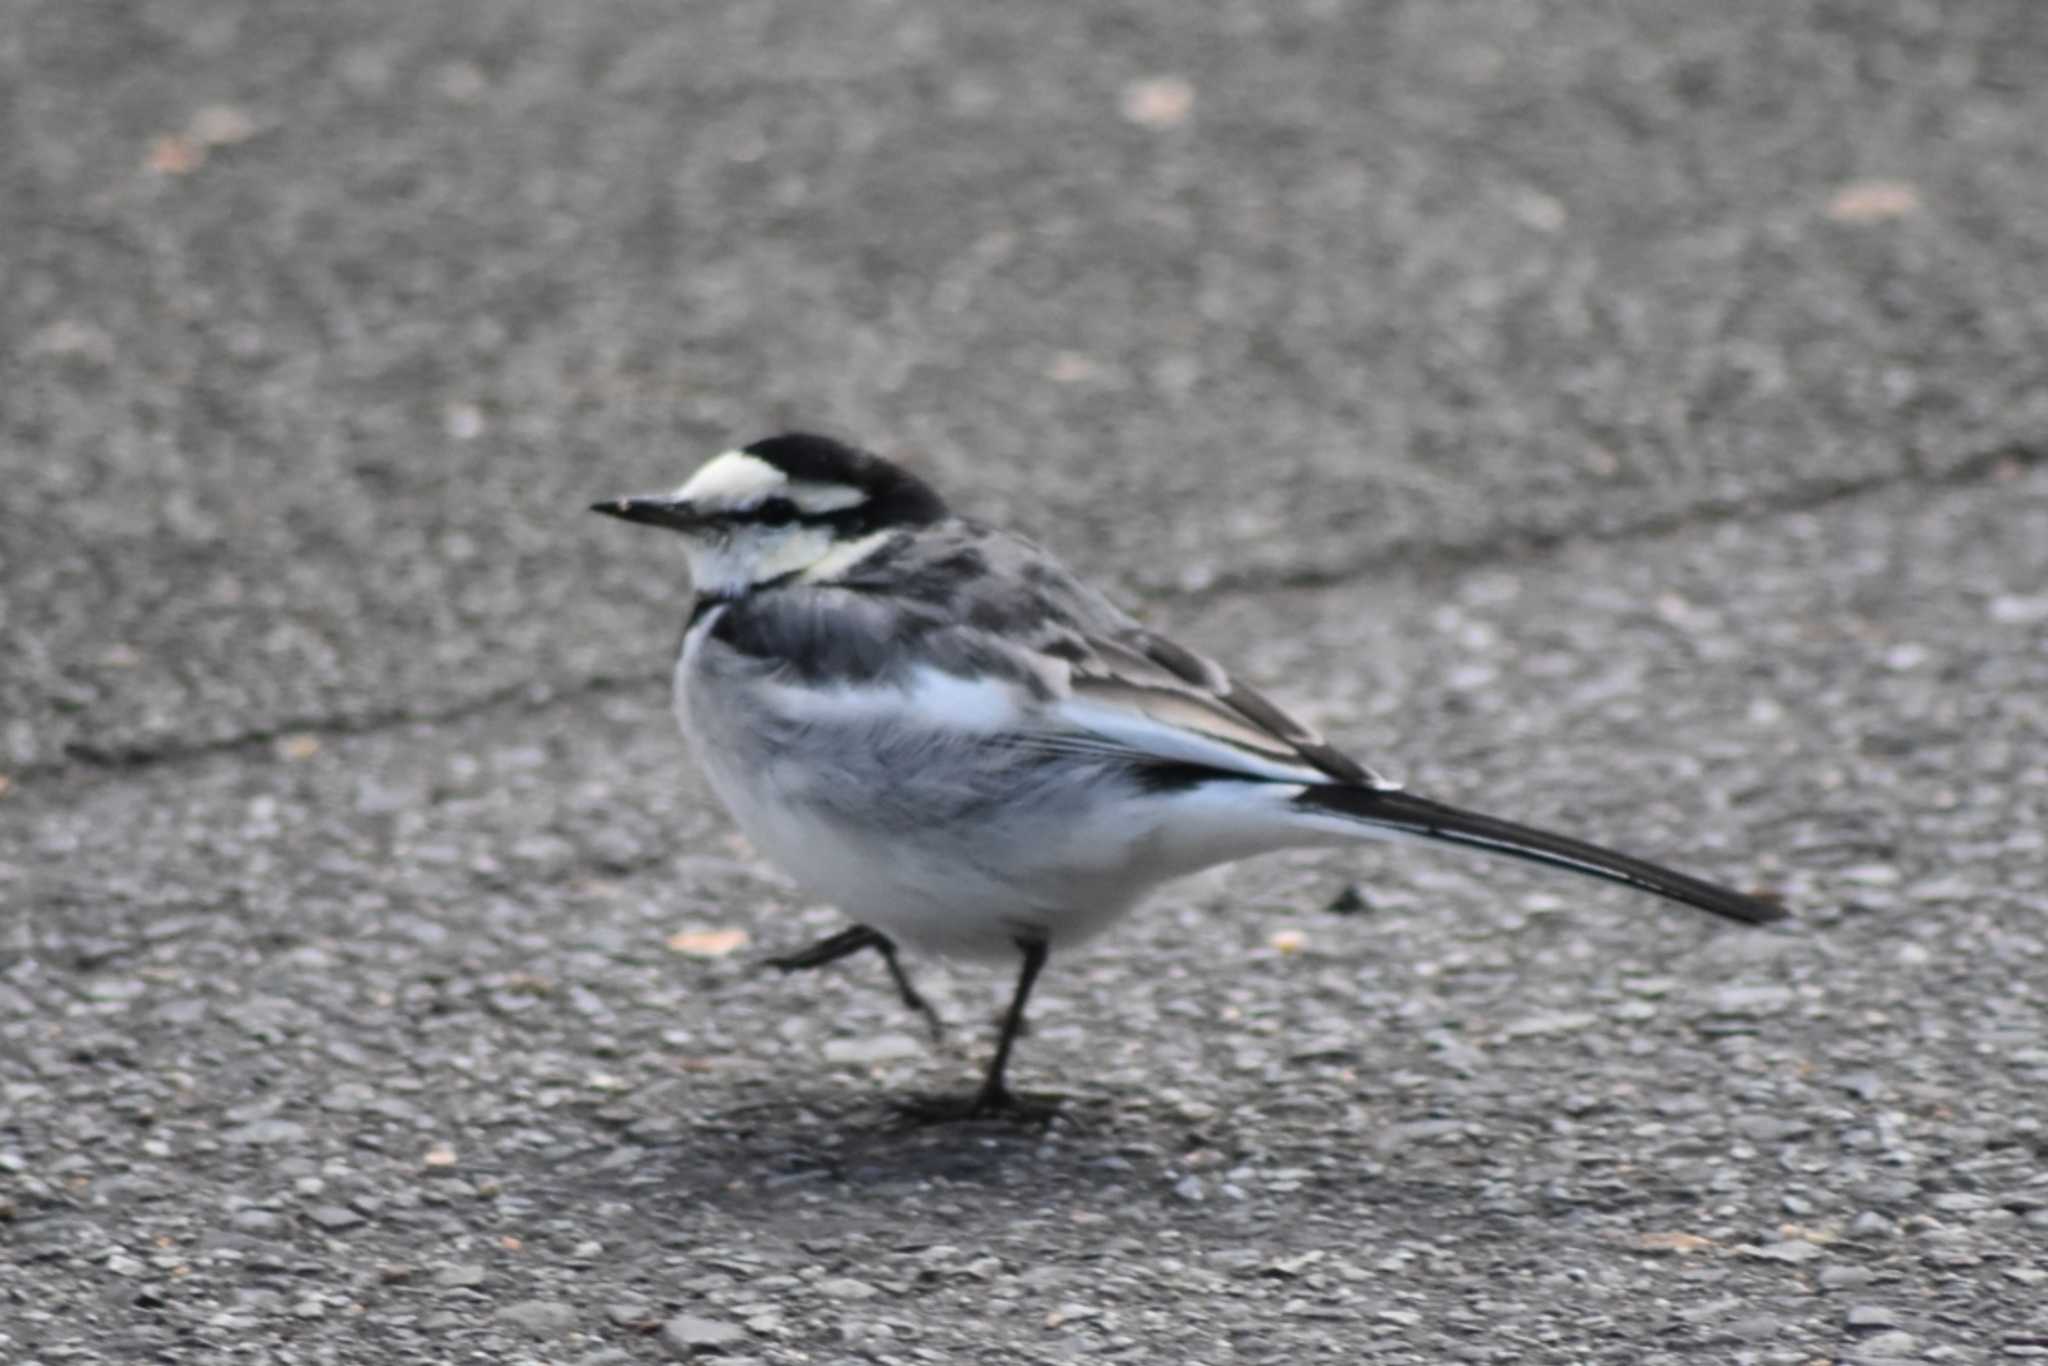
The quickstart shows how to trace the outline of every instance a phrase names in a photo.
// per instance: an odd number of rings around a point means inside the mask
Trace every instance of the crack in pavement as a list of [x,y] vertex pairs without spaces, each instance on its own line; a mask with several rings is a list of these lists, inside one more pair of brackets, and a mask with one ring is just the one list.
[[75,742],[65,747],[66,760],[18,769],[10,776],[18,786],[27,780],[53,777],[75,769],[134,770],[259,749],[293,736],[346,737],[372,735],[409,725],[434,725],[464,720],[501,709],[539,713],[595,695],[630,692],[667,683],[668,669],[642,676],[599,675],[562,686],[524,684],[491,690],[442,708],[413,710],[389,707],[323,717],[285,719],[248,731],[203,741],[104,745]]
[[[1609,544],[1656,537],[1758,517],[1807,512],[1915,486],[1937,491],[1999,480],[2048,464],[2048,450],[2009,444],[1967,457],[1944,471],[1916,466],[1899,475],[1815,481],[1756,498],[1709,498],[1669,513],[1651,513],[1609,528],[1535,529],[1470,542],[1387,542],[1339,564],[1222,574],[1197,590],[1163,585],[1147,593],[1150,600],[1203,599],[1335,586],[1378,568],[1430,566],[1458,570],[1535,560],[1572,544]],[[370,735],[409,725],[432,725],[468,719],[502,708],[541,713],[594,696],[666,687],[672,670],[667,665],[642,675],[598,675],[557,685],[543,682],[499,688],[439,709],[377,708],[357,713],[283,719],[246,732],[198,742],[69,744],[62,760],[27,766],[7,775],[17,789],[79,769],[131,770],[258,750],[290,736],[343,737]]]
[[1333,587],[1372,570],[1396,565],[1460,570],[1537,560],[1571,544],[1615,544],[1767,516],[1812,511],[1907,487],[1942,490],[2001,480],[2048,464],[2048,450],[2012,444],[1965,457],[1948,469],[1929,470],[1916,466],[1898,474],[1814,480],[1752,497],[1707,497],[1675,510],[1646,513],[1607,527],[1520,528],[1465,540],[1384,542],[1337,563],[1269,569],[1223,570],[1198,590],[1182,590],[1163,584],[1153,596],[1198,598],[1286,589]]

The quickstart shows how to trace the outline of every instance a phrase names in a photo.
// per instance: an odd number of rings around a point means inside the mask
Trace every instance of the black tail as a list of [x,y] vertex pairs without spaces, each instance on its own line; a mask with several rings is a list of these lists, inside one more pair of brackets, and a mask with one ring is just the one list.
[[1644,890],[1737,921],[1759,925],[1784,918],[1786,911],[1776,903],[1734,891],[1646,861],[1585,842],[1454,807],[1395,790],[1331,785],[1310,788],[1296,800],[1302,807],[1323,810],[1391,830],[1578,872]]

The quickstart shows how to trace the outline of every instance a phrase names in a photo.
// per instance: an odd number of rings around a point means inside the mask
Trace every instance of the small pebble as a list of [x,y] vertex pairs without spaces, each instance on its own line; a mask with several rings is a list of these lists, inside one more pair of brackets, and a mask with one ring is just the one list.
[[840,1277],[823,1280],[817,1284],[819,1292],[831,1298],[845,1300],[861,1300],[871,1298],[879,1293],[873,1285],[855,1278]]
[[1741,1255],[1757,1259],[1793,1264],[1800,1264],[1823,1256],[1823,1250],[1812,1243],[1799,1240],[1787,1240],[1760,1246],[1750,1245],[1737,1249]]
[[577,1315],[571,1305],[559,1301],[536,1299],[512,1304],[497,1311],[493,1316],[497,1321],[509,1324],[534,1335],[553,1335],[563,1332],[574,1324]]
[[307,1136],[306,1126],[295,1121],[280,1119],[264,1119],[229,1129],[220,1136],[229,1143],[254,1146],[295,1145],[303,1142]]
[[487,1274],[484,1265],[473,1263],[458,1263],[444,1266],[435,1276],[435,1284],[444,1288],[472,1288],[483,1283]]
[[309,1211],[307,1216],[312,1222],[329,1231],[342,1231],[365,1223],[364,1217],[355,1211],[342,1206],[328,1204],[315,1207]]
[[1990,1197],[1972,1192],[1949,1192],[1934,1196],[1931,1202],[1935,1209],[1948,1213],[1970,1213],[1981,1212],[1993,1208],[1995,1203]]
[[823,1049],[825,1059],[833,1063],[874,1064],[916,1057],[924,1053],[924,1046],[906,1034],[886,1033],[863,1038],[827,1040]]
[[688,1356],[719,1350],[744,1340],[746,1335],[743,1329],[733,1323],[692,1315],[678,1315],[668,1320],[662,1327],[661,1340],[675,1355]]
[[1911,1334],[1901,1331],[1888,1331],[1873,1335],[1857,1345],[1856,1358],[1886,1357],[1911,1358],[1917,1350],[1917,1339]]

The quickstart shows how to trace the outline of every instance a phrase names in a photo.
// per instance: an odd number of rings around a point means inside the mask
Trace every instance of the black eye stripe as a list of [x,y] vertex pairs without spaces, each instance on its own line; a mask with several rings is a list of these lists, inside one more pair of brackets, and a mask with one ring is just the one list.
[[826,512],[806,513],[792,500],[780,497],[772,497],[751,508],[735,510],[721,515],[718,519],[728,524],[781,526],[796,522],[808,526],[822,526],[841,531],[866,529],[871,517],[871,510],[865,503]]
[[869,526],[872,514],[869,506],[863,503],[829,512],[806,515],[803,519],[807,524],[826,526],[840,530],[865,529]]
[[752,508],[738,509],[723,514],[720,520],[736,524],[754,524],[774,526],[784,525],[802,519],[801,511],[791,499],[780,497],[770,497]]

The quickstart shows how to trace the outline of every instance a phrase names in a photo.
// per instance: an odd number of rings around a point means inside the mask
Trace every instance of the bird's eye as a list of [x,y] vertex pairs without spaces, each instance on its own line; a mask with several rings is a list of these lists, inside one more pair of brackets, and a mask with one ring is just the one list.
[[765,500],[756,510],[755,514],[759,521],[769,526],[779,526],[788,524],[798,517],[799,511],[795,503],[787,498],[776,497]]

